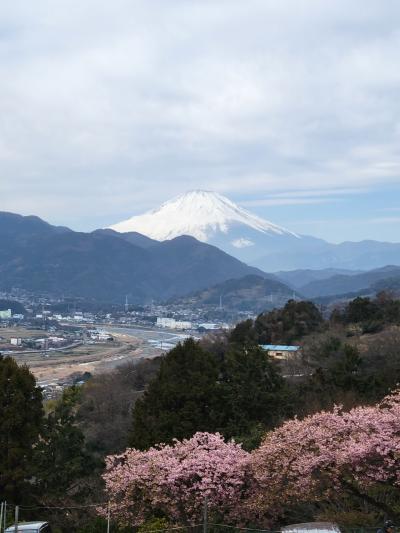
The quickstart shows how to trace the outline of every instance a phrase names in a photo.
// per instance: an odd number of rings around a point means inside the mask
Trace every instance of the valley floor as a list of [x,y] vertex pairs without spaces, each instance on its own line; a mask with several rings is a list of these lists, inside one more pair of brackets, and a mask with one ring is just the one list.
[[[16,352],[12,355],[18,364],[27,364],[30,369],[35,376],[39,385],[50,395],[52,391],[60,388],[64,385],[70,385],[72,378],[87,372],[91,374],[106,372],[124,363],[158,356],[174,346],[178,342],[187,337],[183,334],[154,329],[124,328],[106,328],[115,337],[113,342],[97,344],[80,343],[71,348],[44,352],[39,350],[34,351]],[[15,336],[22,335],[21,331],[12,328],[8,333]],[[23,336],[31,332],[24,330]]]

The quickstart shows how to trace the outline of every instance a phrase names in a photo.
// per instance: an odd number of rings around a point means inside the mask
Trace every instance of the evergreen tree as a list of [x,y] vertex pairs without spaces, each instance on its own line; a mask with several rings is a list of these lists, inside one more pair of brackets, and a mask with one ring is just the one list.
[[130,444],[139,449],[145,449],[157,443],[164,443],[171,442],[174,438],[181,439],[192,436],[196,431],[214,431],[218,430],[220,416],[220,386],[218,382],[218,367],[215,358],[210,354],[201,348],[198,342],[188,338],[183,344],[179,344],[166,355],[162,362],[158,375],[150,384],[143,397],[136,402],[133,411],[133,423],[130,438]]
[[247,320],[240,322],[235,327],[230,333],[229,339],[231,343],[236,343],[240,345],[249,345],[258,343],[258,338],[257,333],[254,328],[254,323],[252,319],[247,319]]
[[255,321],[249,320],[237,324],[230,334],[229,341],[240,344],[286,344],[294,342],[311,333],[322,329],[324,322],[322,315],[316,306],[311,302],[289,300],[283,308],[260,314]]
[[20,504],[23,498],[29,495],[31,488],[30,480],[32,476],[32,458],[33,448],[38,440],[43,418],[41,389],[36,386],[35,378],[26,365],[19,367],[12,357],[4,357],[0,356],[0,500],[6,500],[11,503]]
[[378,320],[382,319],[382,310],[378,304],[369,298],[357,297],[349,303],[345,312],[346,318],[347,323],[356,323],[369,322],[374,320]]
[[245,442],[247,448],[254,447],[264,431],[272,428],[286,416],[292,414],[292,404],[288,387],[278,370],[276,364],[272,362],[265,352],[258,347],[242,347],[235,345],[231,345],[226,354],[224,359],[222,375],[223,404],[225,425],[221,428],[223,434],[227,437],[236,437],[240,440]]
[[83,433],[75,422],[75,408],[79,394],[77,388],[73,387],[65,390],[61,399],[57,402],[54,411],[50,413],[45,421],[41,439],[35,451],[35,464],[37,480],[37,484],[41,494],[48,500],[52,500],[66,496],[70,493],[76,495],[83,487],[78,487],[84,477],[92,473],[96,465],[93,459],[86,450]]

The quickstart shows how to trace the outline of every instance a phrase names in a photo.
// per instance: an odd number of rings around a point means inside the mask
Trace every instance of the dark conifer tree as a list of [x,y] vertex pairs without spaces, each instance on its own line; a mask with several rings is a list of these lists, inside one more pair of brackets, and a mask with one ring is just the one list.
[[22,503],[23,498],[29,498],[33,474],[32,461],[33,449],[38,440],[43,421],[42,398],[41,388],[36,385],[35,378],[26,366],[18,366],[13,358],[0,356],[0,500],[6,500],[11,503],[18,504]]
[[130,439],[130,445],[140,449],[145,449],[155,444],[170,442],[175,438],[179,439],[190,437],[197,431],[216,431],[220,424],[220,406],[217,362],[213,356],[201,348],[198,342],[188,338],[183,344],[179,344],[166,355],[162,362],[158,375],[150,384],[143,397],[136,402],[133,412],[133,424]]
[[53,412],[49,413],[44,423],[41,439],[34,453],[37,484],[40,496],[40,500],[44,503],[53,502],[71,495],[77,496],[85,487],[83,481],[85,477],[92,473],[96,466],[96,462],[86,449],[84,436],[80,428],[76,425],[75,416],[75,410],[79,392],[73,387],[65,390],[62,397],[57,403]]
[[[234,437],[240,440],[246,439],[250,434],[252,442],[255,431],[260,435],[267,430],[272,428],[292,413],[292,409],[289,388],[280,373],[276,364],[272,362],[265,352],[258,347],[248,347],[236,345],[231,345],[224,357],[221,385],[223,393],[224,424],[221,430],[226,437]],[[257,442],[247,445],[253,447]]]

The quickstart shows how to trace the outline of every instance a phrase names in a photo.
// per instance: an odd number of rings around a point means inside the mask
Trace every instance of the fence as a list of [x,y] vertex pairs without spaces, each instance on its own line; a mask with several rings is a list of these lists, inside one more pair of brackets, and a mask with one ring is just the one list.
[[[107,507],[108,510],[104,528],[104,533],[112,533],[118,531],[118,527],[112,523],[109,506],[108,503],[104,503],[76,506],[67,506],[63,507],[59,506],[22,506],[8,505],[7,502],[1,502],[0,507],[0,533],[4,533],[7,527],[15,526],[15,533],[19,532],[18,526],[21,522],[21,515],[26,515],[22,518],[24,522],[28,516],[30,519],[33,511],[43,511],[43,515],[53,511],[60,511],[69,512],[73,510],[85,511],[92,510],[101,507]],[[207,500],[204,504],[202,522],[188,526],[177,526],[158,529],[152,529],[146,526],[145,533],[282,533],[281,530],[241,527],[225,524],[215,523],[209,520],[207,506]],[[360,527],[356,528],[340,527],[340,533],[376,533],[379,526],[375,527]],[[335,533],[334,529],[323,528],[317,529],[308,528],[298,529],[298,533]],[[130,531],[136,531],[141,524],[132,525]],[[40,521],[48,521],[45,517]]]

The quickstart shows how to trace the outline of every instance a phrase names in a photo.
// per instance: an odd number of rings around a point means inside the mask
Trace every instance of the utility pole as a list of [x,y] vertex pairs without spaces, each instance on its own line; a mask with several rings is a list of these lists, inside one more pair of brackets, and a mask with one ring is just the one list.
[[3,514],[4,506],[4,502],[1,502],[0,515],[0,533],[1,533],[2,529],[3,521]]
[[204,499],[203,516],[203,533],[207,533],[208,529],[208,506],[207,497],[206,495]]
[[[4,516],[3,529],[5,532],[7,520],[6,517],[7,507],[7,503],[8,502],[4,501]],[[1,529],[1,525],[0,523],[0,527]]]
[[17,504],[15,507],[15,533],[18,533],[18,527],[19,511],[19,507]]
[[110,533],[110,502],[108,502],[107,519],[107,533]]

